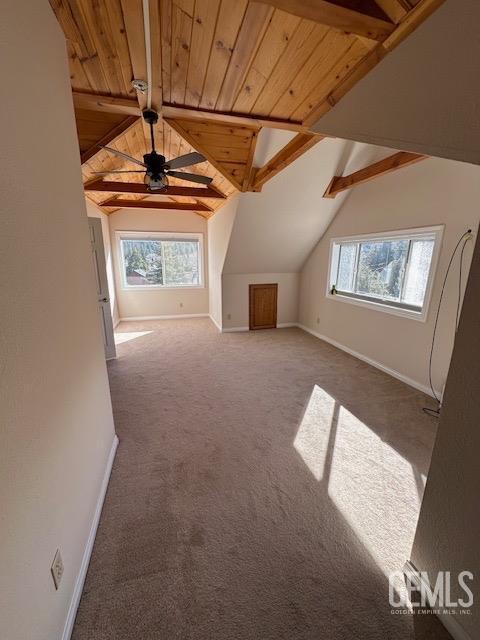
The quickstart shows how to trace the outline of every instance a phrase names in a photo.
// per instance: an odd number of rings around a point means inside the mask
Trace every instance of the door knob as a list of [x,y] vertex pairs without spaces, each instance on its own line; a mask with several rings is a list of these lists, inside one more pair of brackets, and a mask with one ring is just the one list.
[[100,302],[104,302],[104,303],[108,302],[108,298],[106,297],[102,298],[98,301]]

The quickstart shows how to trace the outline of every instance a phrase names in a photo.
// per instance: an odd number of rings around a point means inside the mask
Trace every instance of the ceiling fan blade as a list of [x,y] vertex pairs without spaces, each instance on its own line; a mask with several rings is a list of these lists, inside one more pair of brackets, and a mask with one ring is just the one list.
[[195,174],[179,171],[169,171],[167,172],[167,176],[171,176],[179,179],[198,183],[207,185],[212,182],[212,178],[206,176]]
[[173,159],[165,163],[171,169],[176,169],[189,166],[206,161],[205,157],[199,153],[195,152],[192,152]]
[[91,172],[95,175],[108,175],[112,174],[133,173],[144,173],[146,172],[142,169],[143,170],[117,170],[98,172]]
[[127,160],[143,167],[147,166],[142,162],[122,152],[110,147],[106,146],[100,145],[101,148],[117,156]]

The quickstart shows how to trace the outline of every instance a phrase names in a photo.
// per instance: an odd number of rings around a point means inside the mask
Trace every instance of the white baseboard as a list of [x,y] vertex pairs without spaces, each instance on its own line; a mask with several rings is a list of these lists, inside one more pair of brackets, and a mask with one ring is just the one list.
[[214,317],[210,314],[209,317],[212,322],[220,332],[222,332],[222,328],[220,324],[216,321]]
[[[435,615],[450,634],[454,640],[471,640],[470,636],[458,622],[455,616],[444,613],[439,613]],[[430,590],[430,585],[427,584],[424,578],[418,571],[411,561],[407,561],[404,566],[403,570],[406,575],[410,576],[412,582],[419,588],[423,584],[425,588]]]
[[77,611],[80,601],[87,572],[94,543],[101,513],[117,448],[119,440],[117,436],[115,435],[107,461],[94,515],[89,534],[86,544],[79,572],[76,581],[62,635],[62,640],[70,640]]
[[[238,327],[223,328],[221,332],[241,332],[248,331],[250,330],[248,326],[242,326]],[[276,328],[284,328],[295,327],[300,326],[296,323],[280,323],[279,325],[278,323]]]
[[183,319],[190,318],[209,317],[209,313],[202,313],[198,314],[189,314],[167,315],[145,316],[138,316],[124,317],[120,318],[120,322],[133,321],[158,320]]
[[[432,397],[434,397],[430,388],[412,379],[407,376],[376,361],[360,353],[355,351],[336,341],[313,330],[306,326],[301,324],[296,324],[299,328],[324,341],[365,362],[418,390]],[[441,397],[441,392],[435,390],[438,397]]]

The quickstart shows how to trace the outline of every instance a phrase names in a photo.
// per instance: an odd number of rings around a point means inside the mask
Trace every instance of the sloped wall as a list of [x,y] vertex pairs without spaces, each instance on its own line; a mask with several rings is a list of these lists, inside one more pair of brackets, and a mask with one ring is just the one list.
[[[223,309],[222,315],[224,328],[248,328],[248,284],[253,283],[278,283],[278,324],[284,324],[298,322],[299,274],[306,259],[348,197],[348,193],[340,194],[334,201],[322,197],[333,175],[355,170],[367,164],[391,154],[391,150],[337,139],[327,139],[320,142],[265,185],[260,193],[243,193],[238,196],[238,206],[223,267],[222,287]],[[277,150],[279,143],[285,143],[289,136],[270,135],[260,154],[259,162],[264,162]]]
[[325,230],[344,199],[326,200],[322,198],[323,193],[343,158],[344,150],[350,145],[345,141],[324,139],[288,167],[264,185],[260,193],[245,193],[240,195],[237,213],[223,269],[224,274],[257,273],[288,273],[299,272],[308,254]]
[[368,143],[474,163],[480,163],[480,84],[478,80],[478,61],[480,57],[480,40],[477,35],[480,22],[480,3],[472,0],[447,0],[443,5],[363,79],[328,113],[319,120],[314,128],[320,132]]
[[[307,261],[302,271],[299,318],[302,325],[338,343],[399,373],[424,388],[428,388],[428,362],[435,316],[443,280],[451,253],[459,237],[469,228],[477,229],[480,215],[477,204],[480,199],[480,168],[462,163],[432,158],[356,187]],[[445,225],[443,240],[427,321],[423,322],[345,303],[326,296],[330,238],[439,224]],[[433,360],[434,382],[436,389],[441,392],[446,379],[453,344],[458,284],[458,257],[448,282],[437,334],[437,346]],[[472,252],[472,241],[466,248],[464,258],[464,285]]]
[[222,329],[222,272],[236,214],[238,205],[238,196],[234,196],[212,217],[208,221],[208,234],[209,246],[208,259],[209,281],[209,313],[216,324],[218,328]]
[[480,617],[478,613],[478,577],[480,573],[480,547],[479,543],[480,515],[478,500],[480,489],[480,466],[477,461],[480,448],[480,404],[478,400],[478,386],[480,378],[480,334],[479,330],[480,302],[480,239],[477,244],[465,295],[465,299],[446,387],[444,403],[412,552],[412,561],[419,570],[427,571],[433,586],[439,571],[451,571],[452,600],[466,599],[466,594],[459,588],[457,577],[461,571],[473,572],[473,583],[467,579],[466,584],[474,591],[475,599],[470,615],[444,616],[445,625],[449,623],[454,638],[480,638]]

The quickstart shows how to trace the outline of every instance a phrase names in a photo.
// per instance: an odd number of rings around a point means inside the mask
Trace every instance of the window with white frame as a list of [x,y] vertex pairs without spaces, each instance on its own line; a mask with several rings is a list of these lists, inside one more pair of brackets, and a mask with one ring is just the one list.
[[202,234],[181,234],[120,232],[118,236],[120,249],[123,284],[126,288],[152,288],[199,287],[203,286],[202,263]]
[[333,239],[331,245],[329,278],[327,296],[337,296],[344,301],[349,301],[423,319],[425,319],[443,228],[439,226],[421,229],[406,230],[380,234]]

